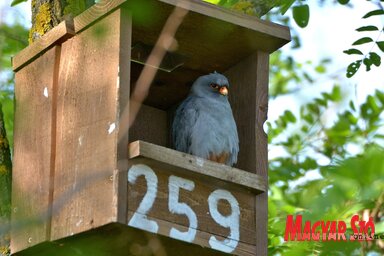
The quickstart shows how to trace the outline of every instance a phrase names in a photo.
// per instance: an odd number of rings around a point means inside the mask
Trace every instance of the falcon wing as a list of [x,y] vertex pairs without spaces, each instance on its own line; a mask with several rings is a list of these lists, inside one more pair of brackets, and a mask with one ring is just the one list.
[[191,139],[193,127],[195,126],[196,121],[198,117],[198,110],[193,102],[193,98],[189,97],[177,108],[172,126],[172,137],[174,148],[179,151],[187,153],[191,153],[190,151],[191,147],[192,139]]

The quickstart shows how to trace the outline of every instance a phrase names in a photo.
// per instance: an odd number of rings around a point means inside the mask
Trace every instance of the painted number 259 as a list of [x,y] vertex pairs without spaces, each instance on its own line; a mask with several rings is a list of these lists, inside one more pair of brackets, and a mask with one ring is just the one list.
[[[212,235],[209,240],[209,245],[214,249],[229,253],[233,252],[237,247],[240,236],[239,226],[240,212],[239,205],[235,197],[228,191],[221,189],[217,189],[210,194],[208,198],[208,205],[210,214],[212,218],[217,224],[230,230],[229,235],[224,240],[220,240]],[[138,177],[145,176],[147,190],[135,213],[129,221],[128,225],[135,227],[154,233],[158,233],[158,224],[155,220],[150,220],[146,217],[153,205],[157,196],[158,186],[158,179],[154,171],[148,166],[139,164],[131,167],[128,172],[128,180],[130,184],[135,184]],[[170,237],[188,242],[194,241],[198,227],[198,220],[196,214],[190,206],[183,202],[179,202],[179,193],[181,189],[192,192],[195,188],[195,184],[193,181],[172,175],[168,179],[168,188],[169,192],[168,199],[168,209],[172,214],[185,215],[189,221],[189,226],[187,231],[181,231],[173,227],[170,230]],[[218,203],[221,199],[228,202],[231,208],[231,213],[226,216],[222,215],[218,209]]]

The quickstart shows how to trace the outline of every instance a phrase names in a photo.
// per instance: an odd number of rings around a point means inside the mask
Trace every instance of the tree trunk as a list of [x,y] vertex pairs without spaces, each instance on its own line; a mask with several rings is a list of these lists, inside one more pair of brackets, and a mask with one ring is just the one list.
[[29,40],[30,43],[39,38],[55,26],[59,24],[66,16],[75,16],[79,14],[89,7],[94,4],[94,0],[32,0],[31,4],[32,14],[32,27],[30,31]]
[[9,255],[9,243],[10,239],[9,234],[9,230],[11,207],[11,183],[12,177],[11,171],[12,165],[11,161],[9,145],[8,141],[6,137],[6,132],[4,124],[2,109],[0,103],[0,256]]

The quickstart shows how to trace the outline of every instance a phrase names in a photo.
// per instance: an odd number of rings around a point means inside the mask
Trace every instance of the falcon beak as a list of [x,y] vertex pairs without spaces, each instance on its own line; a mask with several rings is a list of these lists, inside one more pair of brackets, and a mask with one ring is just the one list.
[[221,95],[226,96],[228,95],[228,88],[225,86],[221,87],[220,86],[219,92]]

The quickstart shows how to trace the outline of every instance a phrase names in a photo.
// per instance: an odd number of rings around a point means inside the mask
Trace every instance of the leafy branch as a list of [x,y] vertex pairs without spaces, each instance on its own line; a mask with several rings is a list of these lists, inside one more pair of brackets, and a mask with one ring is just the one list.
[[[382,35],[384,28],[379,29],[377,26],[371,25],[366,25],[355,30],[361,32],[379,32],[377,37],[375,41],[370,37],[364,36],[354,42],[351,46],[358,46],[363,45],[368,43],[372,43],[371,50],[367,54],[363,54],[363,52],[356,48],[351,48],[344,51],[345,54],[352,55],[362,55],[363,57],[353,62],[348,66],[346,76],[349,78],[355,75],[363,63],[366,67],[366,71],[370,71],[372,65],[379,67],[381,64],[381,59],[380,55],[373,50],[375,45],[384,53],[384,41],[379,41],[381,35]],[[373,16],[384,15],[384,9],[378,9],[373,11],[369,12],[362,17],[365,19]]]

